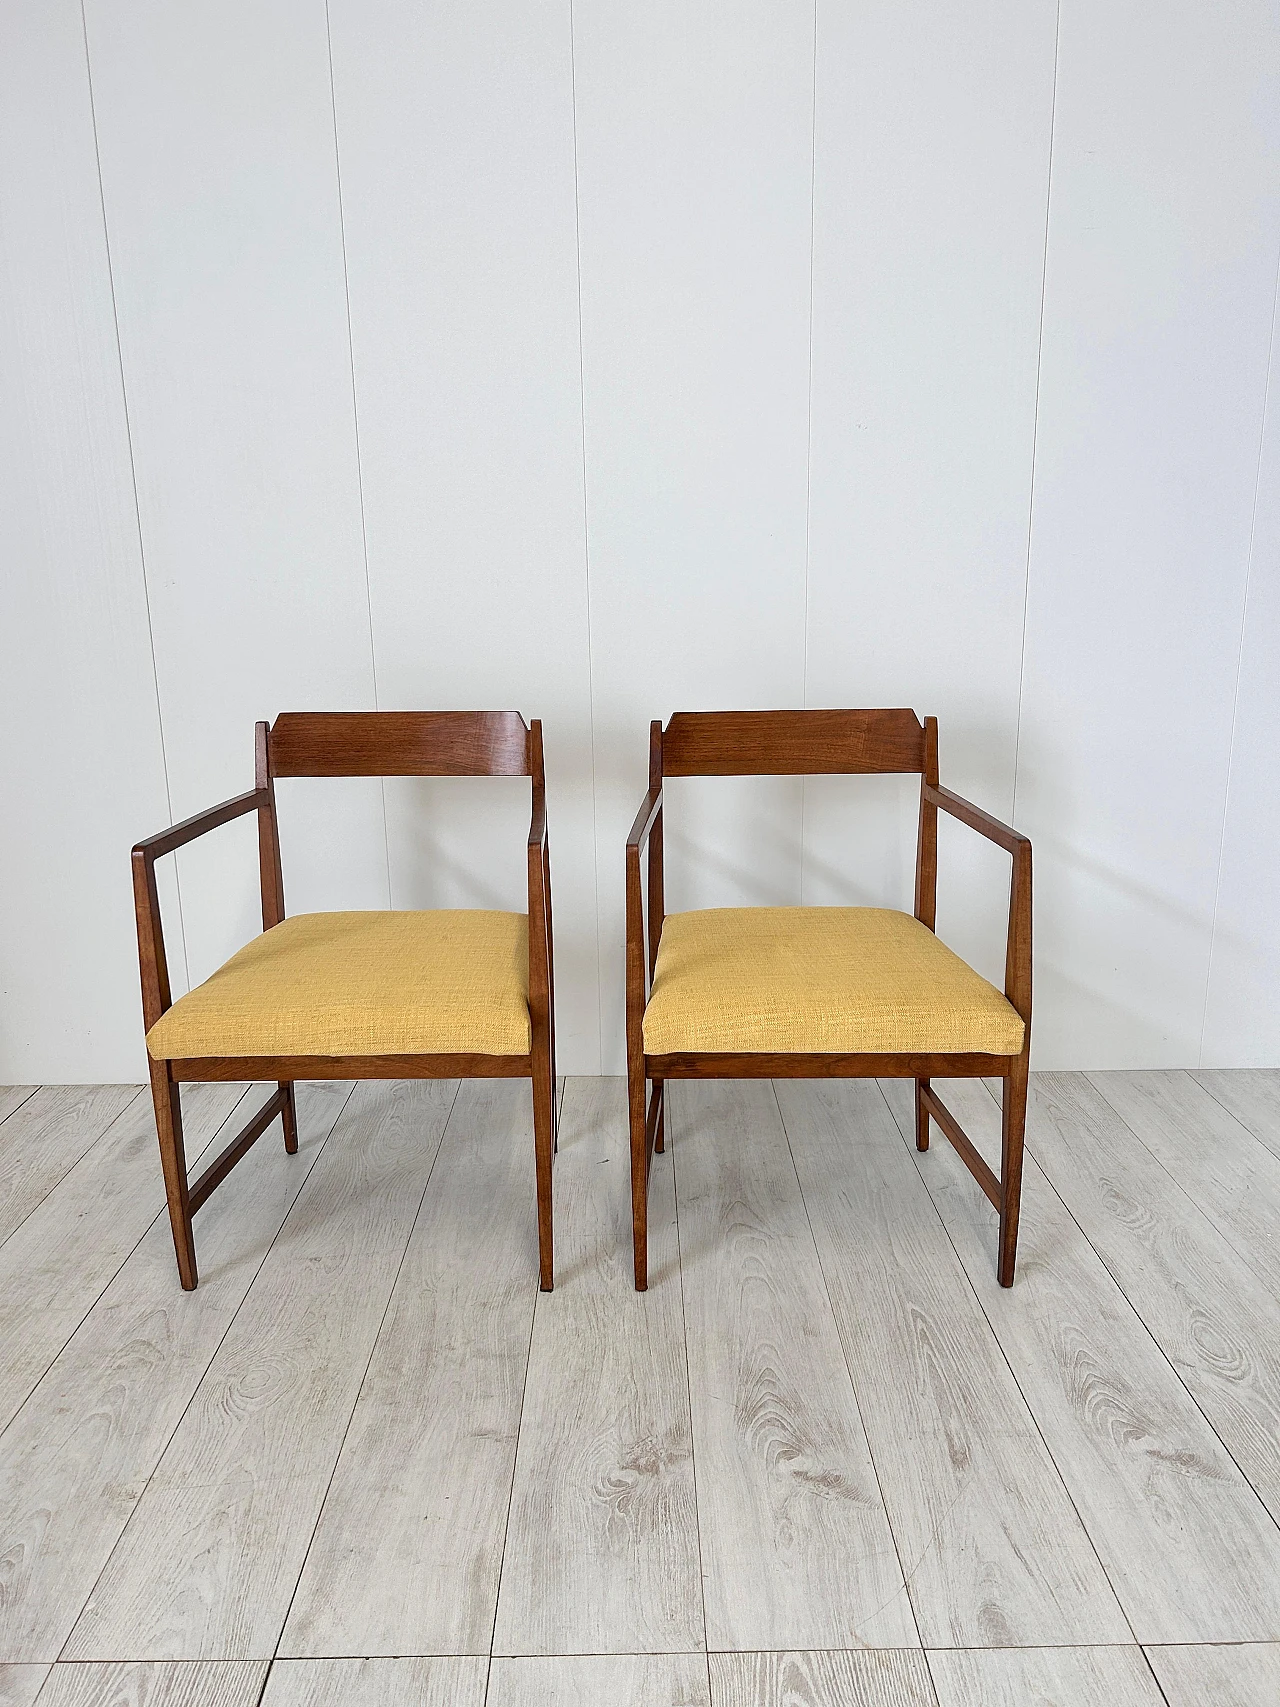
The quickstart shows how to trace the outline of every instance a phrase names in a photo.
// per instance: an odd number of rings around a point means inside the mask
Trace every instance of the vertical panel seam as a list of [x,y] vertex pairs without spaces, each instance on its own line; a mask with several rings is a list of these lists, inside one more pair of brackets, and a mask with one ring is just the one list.
[[[329,78],[334,151],[335,179],[351,389],[352,413],[362,554],[366,592],[372,693],[375,710],[380,708],[378,686],[363,476],[363,463],[358,417],[358,406],[344,208],[336,104],[336,94],[329,0],[325,0],[324,15]],[[384,836],[384,854],[389,908],[393,904],[385,778],[379,778]]]
[[600,905],[600,876],[598,862],[598,817],[599,807],[594,719],[595,709],[589,530],[588,483],[585,414],[585,373],[578,140],[576,82],[575,19],[573,0],[569,0],[568,9],[574,180],[575,250],[577,283],[580,425],[582,459],[583,557],[586,627],[588,690],[588,725],[591,778],[592,869],[594,897],[597,981],[597,1023],[598,1071],[604,1070],[604,997]]
[[1056,135],[1056,111],[1060,58],[1061,0],[1058,0],[1055,15],[1055,33],[1046,184],[1042,270],[1037,347],[1025,561],[1024,590],[1012,792],[1010,819],[1016,823],[1028,626],[1029,602],[1038,444],[1048,263],[1050,239],[1053,169]]
[[[114,268],[108,224],[91,61],[85,0],[80,1],[87,88],[102,220],[102,228],[121,394],[145,612],[146,618],[166,806],[171,824],[174,817],[158,670],[133,438],[114,277]],[[178,861],[175,857],[175,891],[184,973],[189,987],[190,973]]]
[[1218,928],[1230,802],[1235,762],[1236,738],[1249,604],[1254,564],[1257,518],[1273,376],[1277,316],[1280,312],[1280,255],[1278,251],[1276,280],[1266,362],[1260,425],[1240,621],[1230,734],[1227,751],[1227,766],[1222,801],[1222,818],[1207,961],[1197,1066],[1203,1067],[1214,957]]
[[[816,139],[818,0],[814,0],[812,37],[813,47],[813,70],[811,96],[810,223],[808,333],[807,417],[805,495],[802,685],[801,707],[808,708],[808,682],[810,610],[811,514],[813,417],[815,258],[816,160]],[[802,906],[805,901],[805,857],[806,841],[807,779],[801,776],[799,856],[799,901]]]

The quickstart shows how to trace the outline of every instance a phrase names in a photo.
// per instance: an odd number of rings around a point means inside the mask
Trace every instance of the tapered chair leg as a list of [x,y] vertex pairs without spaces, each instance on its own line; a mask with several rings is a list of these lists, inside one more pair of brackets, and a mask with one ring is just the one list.
[[182,1129],[179,1085],[171,1080],[165,1063],[152,1061],[149,1066],[158,1137],[169,1212],[181,1285],[184,1290],[193,1290],[199,1284],[188,1192],[187,1170]]
[[555,1081],[552,1073],[549,1049],[535,1047],[533,1058],[532,1090],[534,1122],[540,1290],[550,1292],[553,1288],[554,1251],[553,1240],[552,1170],[555,1135]]
[[999,1226],[998,1282],[1002,1287],[1011,1287],[1014,1279],[1018,1233],[1028,1081],[1028,1064],[1025,1057],[1020,1057],[1003,1081],[1002,1118],[1001,1208]]
[[633,1222],[634,1279],[636,1291],[646,1291],[648,1284],[647,1204],[648,1192],[648,1151],[646,1138],[645,1079],[643,1068],[629,1061],[628,1084]]
[[929,1115],[924,1100],[923,1092],[929,1087],[929,1079],[915,1079],[915,1111],[916,1147],[919,1152],[927,1151],[929,1147]]
[[298,1149],[298,1134],[295,1089],[293,1082],[279,1082],[280,1089],[285,1092],[285,1098],[281,1113],[285,1149],[287,1154],[296,1154]]
[[657,1153],[663,1153],[665,1149],[665,1097],[664,1082],[660,1080],[654,1080],[654,1094],[658,1099],[658,1109],[654,1148]]

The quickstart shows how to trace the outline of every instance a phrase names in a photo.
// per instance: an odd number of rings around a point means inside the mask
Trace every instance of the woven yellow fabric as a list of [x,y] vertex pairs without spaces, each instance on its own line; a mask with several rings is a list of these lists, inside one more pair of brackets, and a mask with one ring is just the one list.
[[153,1058],[272,1055],[369,1055],[411,1053],[528,1054],[530,1046],[527,919],[523,914],[473,910],[309,913],[290,918],[253,940],[204,983],[176,1002],[149,1031],[146,1044]]
[[713,909],[668,915],[663,924],[652,991],[643,1024],[644,1049],[649,1055],[689,1051],[823,1053],[987,1052],[1004,1056],[1021,1050],[1024,1023],[1004,995],[962,961],[919,921],[899,911],[872,908],[794,907]]

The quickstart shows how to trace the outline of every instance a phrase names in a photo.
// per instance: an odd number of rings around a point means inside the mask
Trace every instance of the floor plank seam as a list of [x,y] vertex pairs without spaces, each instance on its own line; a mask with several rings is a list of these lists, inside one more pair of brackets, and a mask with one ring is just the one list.
[[[167,1207],[161,1206],[151,1221],[142,1230],[135,1244],[125,1253],[117,1267],[107,1276],[99,1290],[11,1415],[0,1427],[0,1443],[6,1433],[17,1421],[63,1353],[74,1339],[121,1272],[150,1233],[152,1228],[167,1212]],[[50,1192],[36,1204],[10,1236],[16,1234],[25,1223],[106,1137],[115,1123],[114,1119],[98,1139],[91,1144],[82,1157],[50,1188]],[[209,1142],[195,1159],[197,1163],[212,1150],[217,1139],[226,1128],[248,1092],[247,1088],[211,1136]],[[121,1118],[133,1105],[131,1101],[115,1119]]]
[[[863,1434],[898,1565],[919,1648],[923,1645],[914,1599],[911,1593],[911,1578],[920,1567],[939,1530],[950,1514],[950,1508],[936,1526],[920,1556],[908,1572],[903,1560],[902,1549],[884,1494],[884,1483],[862,1412],[852,1366],[822,1255],[812,1223],[812,1219],[792,1147],[785,1116],[774,1080],[769,1080],[796,1180],[799,1196],[814,1249],[819,1271],[849,1380],[855,1411]],[[872,1616],[877,1616],[891,1603],[887,1602]]]
[[189,1397],[149,1472],[121,1530],[105,1559],[75,1617],[70,1621],[55,1663],[96,1663],[66,1660],[62,1657],[86,1608],[92,1599],[139,1508],[177,1432],[200,1392],[207,1375],[251,1292],[271,1251],[284,1230],[309,1177],[334,1131],[355,1089],[354,1082],[349,1088],[302,1178],[280,1225],[263,1250],[252,1277],[239,1304],[228,1320],[198,1381],[194,1383]]
[[[138,1086],[135,1095],[112,1118],[98,1135],[63,1173],[58,1176],[36,1202],[31,1205],[18,1224],[0,1239],[0,1252],[22,1227],[40,1208],[86,1160],[107,1137],[120,1120],[126,1115],[142,1095],[145,1087]],[[20,1112],[14,1109],[11,1114]]]
[[27,1087],[27,1095],[0,1119],[0,1126],[25,1106],[41,1087],[39,1085]]
[[980,1294],[970,1278],[959,1249],[944,1218],[925,1177],[920,1152],[916,1149],[914,1141],[899,1122],[881,1084],[877,1081],[878,1087],[919,1178],[958,1262],[990,1335],[1006,1367],[1048,1459],[1056,1474],[1064,1495],[1079,1524],[1128,1628],[1134,1645],[1138,1643],[1131,1618],[1081,1511],[1032,1406]]
[[[1259,1506],[1273,1527],[1280,1529],[1280,1521],[1273,1515],[1254,1482],[1238,1461],[1172,1359],[1127,1292],[1120,1277],[1094,1242],[1055,1186],[1051,1177],[1028,1137],[1026,1147],[1044,1180],[1111,1278],[1160,1356],[1168,1366],[1189,1400],[1255,1497]],[[1126,1131],[1132,1132],[1127,1123],[1117,1116]],[[1134,1133],[1135,1142],[1142,1142]]]
[[[676,1234],[676,1263],[680,1297],[681,1341],[685,1362],[689,1431],[691,1473],[693,1484],[695,1533],[697,1538],[699,1583],[702,1611],[701,1623],[703,1648],[706,1658],[708,1701],[711,1697],[710,1654],[706,1610],[706,1579],[703,1559],[701,1506],[698,1491],[697,1450],[694,1432],[691,1388],[692,1380],[689,1360],[687,1322],[685,1303],[683,1257],[680,1225],[678,1175],[675,1156],[676,1124],[671,1118],[671,1110],[669,1106],[662,1111],[665,1128],[665,1153],[669,1155],[672,1174],[673,1210]],[[670,1097],[670,1084],[664,1088],[664,1097]]]
[[1218,1096],[1212,1085],[1204,1081],[1200,1074],[1207,1071],[1211,1072],[1215,1069],[1196,1068],[1198,1069],[1185,1069],[1199,1086],[1239,1125],[1260,1148],[1273,1156],[1277,1155],[1246,1122]]
[[454,1094],[412,1219],[391,1282],[377,1328],[371,1339],[369,1353],[329,1472],[324,1491],[317,1504],[311,1535],[301,1556],[297,1576],[277,1632],[271,1659],[272,1665],[279,1656],[279,1649],[334,1480],[356,1411],[359,1405],[404,1265],[405,1259],[442,1150],[446,1141],[462,1082],[455,1081]]

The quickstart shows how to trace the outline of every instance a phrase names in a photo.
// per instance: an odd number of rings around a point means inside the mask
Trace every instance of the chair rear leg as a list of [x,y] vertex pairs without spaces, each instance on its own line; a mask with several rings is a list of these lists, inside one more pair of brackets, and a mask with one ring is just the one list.
[[929,1115],[924,1102],[923,1092],[929,1087],[930,1080],[917,1078],[915,1082],[915,1109],[916,1147],[919,1152],[927,1151],[929,1147]]
[[298,1149],[298,1132],[296,1106],[295,1087],[293,1082],[278,1082],[281,1090],[285,1092],[285,1098],[281,1114],[284,1138],[285,1151],[289,1154],[296,1154]]
[[1014,1279],[1019,1220],[1028,1079],[1028,1061],[1021,1056],[1003,1081],[1002,1118],[1001,1208],[999,1226],[998,1280],[1002,1287],[1011,1287]]
[[166,1063],[151,1061],[150,1076],[166,1195],[181,1285],[184,1290],[194,1290],[199,1282],[188,1193],[187,1169],[182,1129],[179,1085],[170,1078]]
[[665,1149],[665,1105],[664,1082],[656,1079],[653,1083],[653,1093],[658,1099],[658,1109],[654,1148],[656,1153],[663,1153]]
[[554,1282],[552,1179],[553,1149],[555,1138],[555,1085],[549,1049],[535,1048],[532,1066],[532,1091],[535,1137],[535,1157],[539,1258],[539,1284],[542,1291],[552,1291]]
[[646,1291],[648,1286],[647,1241],[648,1152],[646,1139],[645,1076],[642,1062],[638,1067],[634,1061],[628,1061],[628,1082],[633,1228],[634,1278],[636,1291]]

